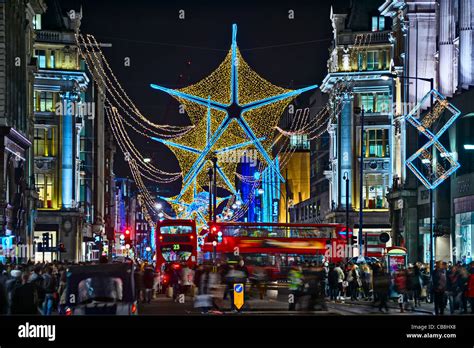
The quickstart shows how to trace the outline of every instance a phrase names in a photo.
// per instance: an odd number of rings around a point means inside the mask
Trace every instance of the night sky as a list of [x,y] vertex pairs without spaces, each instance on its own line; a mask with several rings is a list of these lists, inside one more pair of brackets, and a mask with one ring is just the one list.
[[[332,38],[332,29],[329,17],[331,4],[348,7],[349,0],[318,1],[313,0],[303,1],[161,1],[139,0],[130,1],[114,0],[63,0],[59,2],[64,10],[83,8],[82,33],[92,34],[101,42],[113,44],[112,48],[102,48],[114,72],[128,94],[146,116],[156,123],[183,125],[190,124],[186,116],[178,113],[178,103],[168,95],[150,88],[148,84],[153,83],[173,88],[179,88],[197,82],[214,70],[222,61],[231,45],[231,23],[238,23],[238,45],[247,62],[260,75],[278,86],[294,88],[315,84],[320,84],[327,72],[328,49]],[[136,140],[136,144],[151,156],[161,169],[178,171],[178,164],[172,153],[165,146],[152,141],[147,142],[131,130],[130,136]],[[115,173],[120,176],[129,176],[128,167],[122,162],[123,154],[117,152]],[[181,21],[178,17],[180,8],[185,10],[185,19]],[[129,56],[131,67],[124,67],[124,58]],[[288,20],[288,10],[294,10],[294,20]]]

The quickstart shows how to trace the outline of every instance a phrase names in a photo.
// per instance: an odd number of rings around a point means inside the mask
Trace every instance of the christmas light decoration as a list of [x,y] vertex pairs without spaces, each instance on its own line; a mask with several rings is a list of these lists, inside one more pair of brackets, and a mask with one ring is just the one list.
[[[259,76],[250,68],[243,58],[237,46],[237,25],[233,24],[232,29],[232,41],[231,48],[220,66],[207,77],[195,84],[179,90],[175,90],[154,84],[150,87],[170,94],[185,106],[186,111],[195,127],[192,132],[167,142],[177,157],[184,175],[182,190],[176,199],[181,199],[196,179],[201,186],[207,182],[207,175],[204,169],[212,156],[239,148],[246,148],[251,146],[257,149],[259,159],[278,173],[280,180],[284,180],[274,164],[270,153],[274,129],[285,107],[296,96],[306,91],[316,89],[317,85],[310,86],[296,90],[288,90],[273,85]],[[235,192],[231,178],[235,176],[237,163],[226,162],[217,164],[220,184]],[[240,140],[247,138],[246,143]]]
[[[428,138],[428,142],[424,145],[406,160],[406,165],[427,188],[433,190],[457,170],[460,166],[451,153],[443,146],[439,140],[444,133],[457,119],[461,114],[460,110],[446,100],[447,99],[436,90],[432,88],[409,113],[405,118],[408,122],[414,126],[417,130]],[[451,115],[441,128],[436,132],[431,128],[434,123],[438,121],[444,113],[450,113]],[[422,119],[418,119],[416,115],[421,112],[422,107],[427,104],[432,97],[434,101],[433,107],[426,113]],[[420,161],[425,170],[420,169],[415,162]],[[439,153],[440,160],[432,154]]]

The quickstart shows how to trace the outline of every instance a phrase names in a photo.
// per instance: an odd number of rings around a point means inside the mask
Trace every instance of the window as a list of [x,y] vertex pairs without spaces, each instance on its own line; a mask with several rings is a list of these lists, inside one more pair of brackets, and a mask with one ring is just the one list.
[[461,261],[465,264],[469,264],[473,260],[472,256],[474,248],[474,212],[466,212],[464,213],[456,214],[455,218],[455,222],[456,254],[456,260]]
[[388,188],[384,178],[382,174],[369,174],[364,177],[363,188],[363,209],[384,209],[388,208],[388,203],[385,196]]
[[385,113],[387,113],[389,111],[390,107],[390,97],[389,93],[379,93],[377,94],[376,95],[376,112]]
[[49,58],[49,61],[48,68],[52,68],[53,70],[55,67],[55,51],[51,51]]
[[379,62],[378,61],[379,52],[377,51],[367,51],[367,70],[377,70]]
[[365,94],[360,94],[359,97],[360,103],[360,107],[363,107],[365,113],[373,113],[374,111],[374,103],[375,97],[373,93],[369,93]]
[[291,135],[290,140],[290,144],[293,148],[302,149],[306,149],[306,150],[310,148],[310,143],[307,138],[307,135],[305,134],[299,135]]
[[161,234],[189,234],[193,233],[193,229],[192,226],[162,226],[160,230]]
[[358,69],[359,71],[363,70],[363,66],[364,58],[363,53],[358,53],[358,61],[357,59]]
[[53,177],[52,173],[36,173],[35,176],[35,184],[39,197],[39,208],[53,208],[53,204],[52,201],[54,185]]
[[42,29],[41,18],[42,20],[41,14],[35,14],[33,18],[33,28],[36,30],[40,30]]
[[391,101],[390,95],[387,91],[387,93],[360,93],[358,97],[359,106],[364,108],[366,114],[369,113],[386,113],[390,111]]
[[43,69],[46,68],[46,54],[45,50],[36,50],[35,53],[36,58],[37,56],[38,63],[38,67]]
[[34,156],[48,157],[56,155],[55,142],[55,131],[56,131],[55,127],[50,127],[46,128],[34,128]]
[[54,112],[55,110],[55,97],[54,92],[36,92],[36,98],[35,103],[36,103],[35,107],[37,112]]
[[383,31],[385,28],[385,17],[381,16],[372,16],[372,31]]
[[44,156],[46,145],[46,130],[41,128],[35,128],[34,131],[34,155],[37,156]]
[[364,132],[365,157],[388,157],[390,152],[389,151],[388,133],[388,129],[369,129]]

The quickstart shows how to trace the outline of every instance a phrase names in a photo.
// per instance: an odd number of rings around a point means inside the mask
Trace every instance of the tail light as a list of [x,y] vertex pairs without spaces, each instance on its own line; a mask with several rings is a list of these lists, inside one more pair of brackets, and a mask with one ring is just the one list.
[[190,237],[191,240],[195,238],[194,237],[192,234]]
[[131,307],[131,313],[134,314],[136,313],[137,308],[135,303],[133,303]]
[[71,316],[72,315],[72,311],[71,308],[67,307],[65,311],[65,315],[67,316]]

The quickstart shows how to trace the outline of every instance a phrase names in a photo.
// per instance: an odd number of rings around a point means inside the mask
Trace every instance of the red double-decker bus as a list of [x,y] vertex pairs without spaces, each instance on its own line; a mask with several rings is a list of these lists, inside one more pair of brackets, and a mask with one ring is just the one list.
[[156,232],[156,270],[162,272],[167,264],[171,265],[185,263],[191,267],[195,265],[197,261],[197,247],[196,224],[194,220],[167,219],[167,220],[157,221]]
[[341,261],[349,256],[348,251],[345,225],[337,224],[299,224],[277,223],[254,223],[230,222],[228,223],[211,223],[208,230],[204,232],[204,242],[201,248],[204,259],[211,260],[215,259],[228,260],[243,258],[248,266],[262,265],[272,272],[272,278],[286,277],[286,271],[292,263],[319,262],[326,260],[333,262]]

